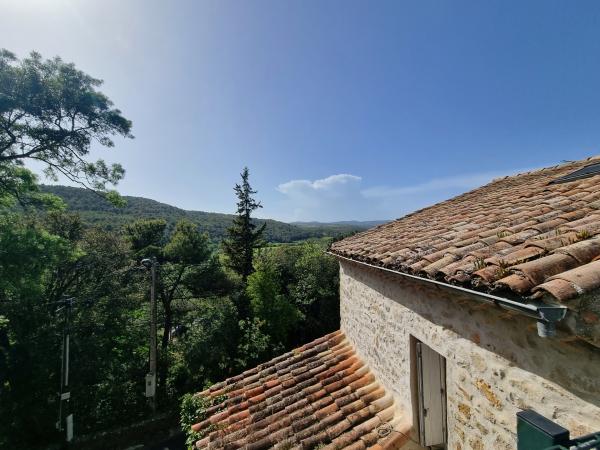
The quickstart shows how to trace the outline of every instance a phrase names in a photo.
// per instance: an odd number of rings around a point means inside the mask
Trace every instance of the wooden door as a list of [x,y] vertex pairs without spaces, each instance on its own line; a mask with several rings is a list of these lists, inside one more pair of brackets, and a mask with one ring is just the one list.
[[445,358],[421,342],[416,343],[417,366],[419,413],[419,429],[421,445],[428,446],[444,445],[446,441],[446,401]]

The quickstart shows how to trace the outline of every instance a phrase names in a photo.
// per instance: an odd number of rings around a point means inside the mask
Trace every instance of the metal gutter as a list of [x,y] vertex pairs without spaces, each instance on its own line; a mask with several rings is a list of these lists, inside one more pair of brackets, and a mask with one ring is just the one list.
[[538,328],[538,335],[541,337],[551,337],[556,335],[555,324],[564,318],[567,311],[567,307],[560,305],[550,305],[537,301],[529,303],[524,303],[497,296],[487,293],[475,291],[459,286],[453,285],[436,280],[421,277],[409,274],[346,257],[327,251],[326,253],[342,260],[387,272],[420,282],[437,286],[442,289],[459,292],[464,296],[469,297],[481,302],[495,305],[504,309],[512,311],[537,320]]

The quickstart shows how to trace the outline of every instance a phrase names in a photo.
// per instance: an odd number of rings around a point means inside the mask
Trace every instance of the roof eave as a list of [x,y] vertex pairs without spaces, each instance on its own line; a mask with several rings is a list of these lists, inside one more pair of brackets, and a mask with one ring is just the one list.
[[408,279],[427,284],[455,293],[460,293],[463,297],[467,297],[473,300],[489,304],[535,319],[538,324],[538,335],[541,337],[553,337],[556,335],[555,324],[564,318],[567,312],[567,306],[550,304],[535,300],[528,303],[524,303],[487,293],[472,290],[467,288],[446,283],[433,279],[425,278],[357,260],[340,255],[331,251],[327,251],[327,253],[339,259],[363,266],[401,276]]

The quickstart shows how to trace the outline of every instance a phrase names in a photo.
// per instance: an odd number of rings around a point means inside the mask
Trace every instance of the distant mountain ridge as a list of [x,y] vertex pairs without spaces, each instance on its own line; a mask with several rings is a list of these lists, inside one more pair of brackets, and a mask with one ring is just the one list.
[[387,220],[379,220],[359,221],[355,220],[345,221],[323,222],[317,221],[298,221],[290,222],[290,224],[301,226],[313,227],[324,226],[354,226],[362,229],[366,229],[380,225],[388,222],[393,219]]
[[[57,185],[43,185],[42,190],[56,195],[62,198],[70,210],[78,213],[86,223],[110,230],[119,230],[124,225],[135,220],[146,218],[162,218],[166,220],[171,228],[179,219],[186,218],[197,224],[202,232],[207,232],[212,240],[217,241],[223,238],[235,215],[228,214],[186,210],[150,199],[132,196],[123,196],[128,204],[122,208],[117,208],[93,192],[82,188]],[[269,219],[255,219],[258,224],[267,223],[265,234],[265,239],[270,242],[293,242],[311,238],[332,237],[337,237],[364,230],[372,226],[369,222],[327,223],[310,222],[306,224],[298,223],[287,223]]]

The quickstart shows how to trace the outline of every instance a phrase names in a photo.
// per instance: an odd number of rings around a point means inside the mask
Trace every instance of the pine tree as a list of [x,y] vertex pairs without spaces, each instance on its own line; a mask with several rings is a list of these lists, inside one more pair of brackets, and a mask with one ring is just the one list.
[[228,258],[228,263],[229,267],[241,276],[242,280],[245,285],[249,275],[253,272],[253,257],[254,249],[262,246],[262,238],[266,223],[258,228],[251,218],[252,212],[262,207],[261,203],[255,200],[252,196],[258,192],[251,188],[249,181],[249,172],[246,166],[241,174],[242,183],[235,186],[234,190],[238,198],[237,207],[237,215],[234,220],[232,225],[227,231],[227,237],[223,243],[224,251]]

